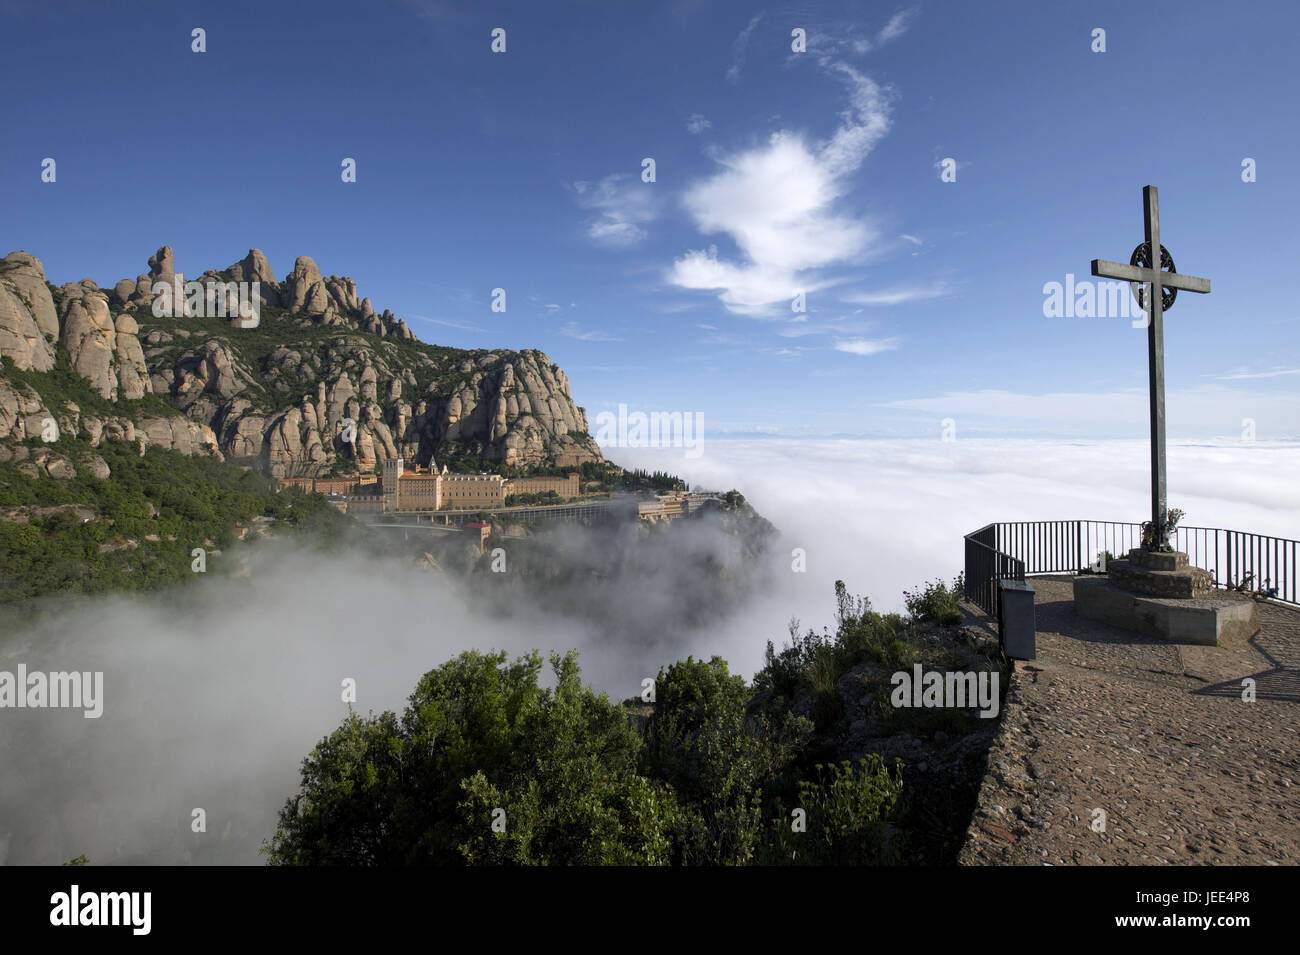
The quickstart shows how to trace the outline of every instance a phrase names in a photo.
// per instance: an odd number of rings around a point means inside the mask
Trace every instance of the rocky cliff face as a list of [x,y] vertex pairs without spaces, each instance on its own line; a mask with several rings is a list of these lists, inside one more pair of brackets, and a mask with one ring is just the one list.
[[260,320],[255,328],[237,327],[228,319],[185,314],[177,302],[176,318],[153,315],[154,283],[184,287],[171,247],[163,247],[148,259],[149,271],[103,291],[89,278],[54,289],[35,256],[16,251],[0,262],[0,352],[18,372],[58,372],[61,359],[90,388],[97,408],[84,410],[68,399],[45,401],[41,375],[8,382],[0,370],[0,442],[11,442],[7,455],[17,454],[16,443],[41,433],[40,421],[49,417],[98,443],[107,434],[193,453],[204,450],[241,458],[257,458],[273,475],[292,476],[358,468],[366,472],[395,455],[424,464],[434,455],[524,468],[602,460],[582,409],[574,404],[566,375],[538,351],[465,351],[420,344],[403,320],[361,298],[351,277],[323,276],[312,259],[301,256],[283,282],[277,281],[266,257],[257,249],[226,269],[201,273],[199,283],[259,282]]

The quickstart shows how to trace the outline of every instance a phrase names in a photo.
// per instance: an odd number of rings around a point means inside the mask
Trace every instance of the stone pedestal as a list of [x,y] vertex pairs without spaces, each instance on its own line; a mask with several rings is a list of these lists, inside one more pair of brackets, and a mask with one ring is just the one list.
[[1134,593],[1164,598],[1186,599],[1207,597],[1213,592],[1213,580],[1208,571],[1189,565],[1188,554],[1181,552],[1153,552],[1133,548],[1128,555],[1128,559],[1114,560],[1107,565],[1106,572],[1112,584]]
[[1107,578],[1076,578],[1074,585],[1074,607],[1081,615],[1132,631],[1157,636],[1175,643],[1218,645],[1243,642],[1259,630],[1256,603],[1247,596],[1215,590],[1210,572],[1190,565],[1186,552],[1154,552],[1133,548],[1126,559],[1112,561],[1106,566]]
[[1133,593],[1102,577],[1081,577],[1074,579],[1074,608],[1080,615],[1131,631],[1158,637],[1175,643],[1217,646],[1241,645],[1260,630],[1255,601],[1248,596],[1220,590],[1204,597],[1190,598],[1156,597]]

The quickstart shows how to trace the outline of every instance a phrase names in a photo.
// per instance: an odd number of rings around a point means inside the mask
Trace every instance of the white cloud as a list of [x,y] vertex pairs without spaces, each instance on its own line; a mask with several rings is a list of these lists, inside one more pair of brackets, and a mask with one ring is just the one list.
[[873,292],[851,293],[842,298],[845,303],[873,306],[902,304],[907,302],[937,298],[950,294],[950,291],[944,283],[936,283],[929,286],[913,286],[897,287]]
[[688,118],[686,126],[687,131],[693,135],[698,135],[711,128],[712,123],[700,113],[694,113]]
[[734,241],[742,257],[734,261],[719,257],[716,248],[689,251],[673,263],[666,280],[682,288],[718,291],[719,301],[734,314],[772,318],[776,302],[789,302],[797,289],[817,290],[830,283],[817,270],[859,258],[880,237],[872,226],[835,210],[836,203],[848,190],[847,178],[889,129],[889,104],[885,91],[847,65],[838,62],[829,68],[849,85],[850,101],[835,131],[827,141],[810,145],[801,134],[789,131],[775,132],[765,145],[719,158],[720,171],[689,186],[683,202],[701,233],[726,235]]
[[584,330],[575,322],[568,322],[560,330],[560,334],[582,341],[601,342],[621,342],[622,338],[612,336],[604,332],[593,330]]
[[919,246],[923,244],[921,239],[916,236],[908,234],[901,234],[899,238],[916,246]]
[[760,13],[754,16],[733,42],[731,63],[726,73],[726,77],[729,82],[738,82],[744,63],[746,52],[752,32],[764,15]]
[[818,335],[832,335],[841,337],[861,336],[878,327],[878,323],[859,319],[841,318],[818,322],[810,322],[807,315],[797,315],[789,319],[786,325],[775,332],[778,336],[789,338],[797,338]]
[[917,11],[913,9],[896,12],[875,34],[855,35],[856,25],[841,25],[825,31],[818,31],[814,42],[810,42],[810,47],[819,50],[836,53],[840,55],[864,55],[902,36],[908,31]]
[[1300,368],[1280,368],[1262,372],[1254,372],[1238,371],[1217,377],[1217,380],[1259,379],[1291,375],[1300,375]]
[[[834,580],[843,579],[852,591],[869,595],[878,610],[902,610],[902,591],[934,577],[950,579],[963,568],[962,536],[993,521],[1081,519],[1142,522],[1149,511],[1149,458],[1146,440],[1084,441],[964,438],[959,417],[956,442],[942,443],[936,417],[932,439],[858,440],[773,438],[749,440],[713,438],[700,458],[686,459],[682,449],[607,449],[621,466],[669,470],[698,487],[724,490],[734,487],[783,533],[775,551],[788,555],[795,546],[807,550],[808,573],[782,575],[771,592],[755,602],[756,620],[800,618],[806,627],[833,624],[831,598]],[[1171,443],[1169,447],[1169,501],[1186,511],[1185,525],[1230,528],[1300,540],[1300,498],[1294,490],[1294,475],[1300,472],[1300,446],[1228,443]],[[770,633],[770,621],[759,630]]]
[[598,213],[598,217],[588,222],[587,236],[600,245],[624,247],[639,243],[647,236],[643,226],[658,217],[659,208],[651,186],[629,174],[612,174],[594,183],[580,181],[573,184],[579,207]]
[[899,346],[898,338],[876,339],[860,339],[836,340],[834,344],[834,350],[864,356],[872,355],[887,351],[896,350]]
[[[870,597],[879,611],[903,610],[903,590],[962,570],[962,535],[992,521],[1087,519],[1141,522],[1149,504],[1146,441],[984,441],[964,438],[945,444],[929,440],[706,439],[702,457],[688,459],[684,448],[607,449],[619,465],[674,472],[699,488],[738,489],[782,533],[769,552],[773,577],[735,613],[667,632],[660,643],[612,640],[600,617],[543,613],[526,604],[505,615],[481,611],[483,602],[449,576],[357,553],[294,553],[286,541],[258,545],[249,577],[222,577],[169,593],[61,601],[60,610],[32,619],[30,632],[7,634],[14,656],[36,671],[77,665],[107,671],[108,703],[103,721],[34,710],[9,712],[11,723],[0,806],[7,830],[0,847],[10,864],[38,864],[84,852],[94,861],[258,864],[257,847],[274,830],[276,809],[298,788],[300,760],[346,713],[337,692],[341,674],[356,678],[363,710],[401,709],[418,676],[462,649],[499,647],[511,653],[580,647],[584,679],[617,698],[639,691],[639,677],[686,656],[724,655],[734,672],[749,676],[761,666],[765,640],[782,643],[791,615],[815,630],[834,625],[833,582]],[[1175,443],[1170,446],[1169,503],[1186,511],[1185,523],[1300,538],[1300,507],[1293,481],[1300,468],[1300,446]],[[693,559],[651,569],[634,587],[586,587],[589,602],[609,604],[630,618],[660,619],[682,596],[698,551],[687,548]],[[211,794],[233,832],[198,844],[164,824],[199,791]],[[792,548],[807,552],[807,573],[790,573]],[[356,600],[358,581],[365,581],[369,600]],[[72,770],[88,785],[66,784]]]
[[717,345],[732,347],[742,347],[750,344],[747,338],[738,334],[713,329],[707,330],[706,334],[697,340],[698,344]]
[[[951,393],[940,396],[894,400],[880,404],[885,407],[963,418],[988,430],[1010,431],[1025,427],[1042,428],[1061,434],[1135,436],[1147,434],[1149,414],[1147,390],[1143,387],[1102,393],[1060,392],[1033,395],[994,389]],[[1238,435],[1243,430],[1243,418],[1255,421],[1257,438],[1296,439],[1300,412],[1300,394],[1269,394],[1215,385],[1166,392],[1167,426],[1170,434],[1195,435]]]
[[410,318],[432,324],[463,330],[478,331],[482,330],[480,326],[467,323],[459,323],[450,321],[435,319],[419,315],[411,315]]
[[915,12],[914,10],[896,12],[877,35],[877,45],[883,44],[902,36],[908,29]]

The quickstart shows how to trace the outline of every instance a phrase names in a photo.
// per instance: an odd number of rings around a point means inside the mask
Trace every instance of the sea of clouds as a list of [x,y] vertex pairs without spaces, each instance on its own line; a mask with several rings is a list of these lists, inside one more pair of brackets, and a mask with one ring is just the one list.
[[[655,607],[669,607],[693,586],[684,561],[661,560],[633,580],[589,584],[603,616],[519,605],[495,614],[457,582],[394,559],[375,561],[354,553],[325,557],[281,542],[262,548],[248,577],[211,577],[171,593],[56,600],[35,622],[0,640],[0,670],[104,670],[104,715],[86,720],[78,710],[0,710],[0,864],[56,864],[85,852],[93,863],[259,863],[258,847],[274,830],[276,812],[297,786],[300,761],[347,713],[340,689],[343,678],[356,679],[358,712],[400,709],[419,676],[463,649],[580,650],[585,678],[617,699],[638,694],[642,679],[678,658],[719,654],[748,677],[761,665],[765,643],[785,640],[791,616],[818,630],[833,623],[836,578],[883,610],[903,609],[903,591],[932,578],[950,579],[962,569],[962,535],[992,521],[1053,519],[1143,520],[1149,503],[1145,441],[919,440],[754,439],[709,441],[698,458],[673,449],[604,449],[620,465],[673,471],[700,488],[740,490],[780,530],[754,595],[722,616],[654,628]],[[1300,444],[1174,443],[1169,452],[1169,502],[1186,511],[1185,524],[1225,527],[1300,540]],[[641,625],[619,632],[603,624],[611,608],[624,607]],[[207,832],[190,832],[193,809],[206,810]],[[795,548],[806,554],[806,572],[793,571]],[[681,537],[697,557],[709,542]]]
[[[951,578],[962,569],[964,535],[992,522],[1063,520],[1141,522],[1150,518],[1150,446],[1145,439],[1100,441],[1035,439],[879,440],[772,438],[706,441],[699,458],[671,448],[606,449],[607,455],[625,466],[667,470],[704,489],[740,489],[757,510],[781,528],[785,548],[804,547],[808,555],[807,575],[792,575],[790,595],[799,599],[789,611],[821,626],[830,614],[828,580],[843,579],[853,591],[869,595],[878,610],[902,610],[902,592],[928,578]],[[1169,442],[1167,505],[1184,510],[1183,525],[1224,528],[1300,540],[1300,442],[1216,440]]]

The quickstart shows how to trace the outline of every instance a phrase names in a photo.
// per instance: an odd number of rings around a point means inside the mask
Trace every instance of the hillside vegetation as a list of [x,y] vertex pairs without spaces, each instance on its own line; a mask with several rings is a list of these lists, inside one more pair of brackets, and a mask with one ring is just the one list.
[[283,489],[253,469],[205,456],[185,455],[151,446],[143,452],[123,440],[109,439],[95,449],[82,439],[63,437],[55,443],[33,447],[29,458],[0,463],[0,605],[43,595],[143,590],[194,580],[192,549],[218,550],[232,546],[238,528],[299,528],[337,537],[350,522],[321,497]]
[[510,661],[505,653],[466,652],[421,677],[404,712],[350,716],[303,760],[300,791],[285,802],[277,832],[263,849],[271,863],[309,865],[539,864],[666,865],[952,863],[971,813],[993,726],[970,709],[894,710],[882,697],[890,672],[915,665],[1002,672],[996,648],[960,630],[937,630],[925,606],[910,618],[877,614],[837,583],[838,625],[835,634],[796,636],[779,653],[769,644],[767,664],[750,685],[721,658],[681,660],[659,671],[652,703],[633,699],[620,704],[582,685],[576,651],[551,657],[554,688],[540,686],[543,661],[537,652]]

